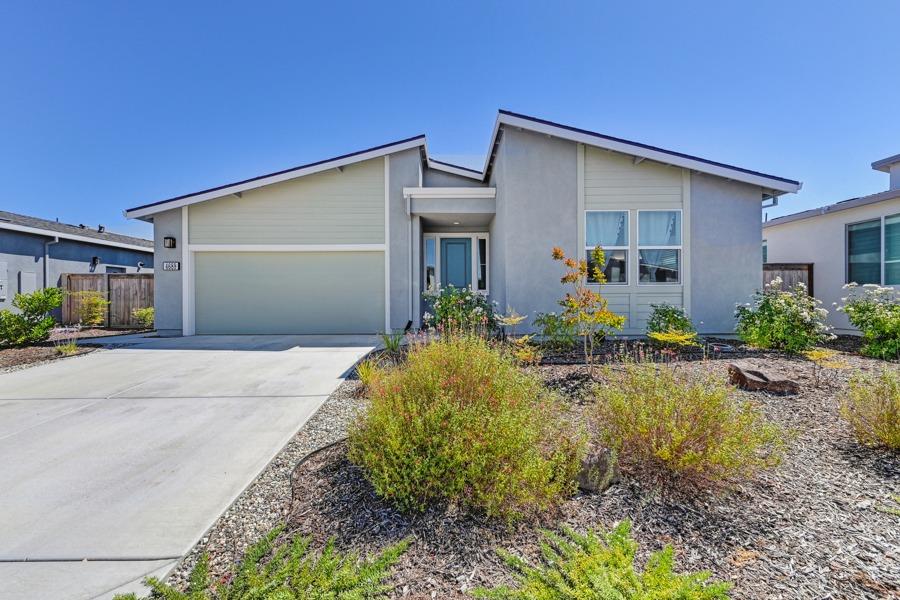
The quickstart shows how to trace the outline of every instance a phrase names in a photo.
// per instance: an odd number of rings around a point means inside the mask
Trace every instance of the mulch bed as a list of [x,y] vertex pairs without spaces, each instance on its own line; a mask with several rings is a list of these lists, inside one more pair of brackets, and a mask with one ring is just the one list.
[[95,351],[98,346],[86,346],[80,345],[74,353],[66,355],[60,354],[56,349],[56,344],[72,340],[80,340],[98,337],[105,337],[132,334],[142,330],[105,329],[101,328],[88,328],[76,331],[55,329],[47,342],[38,345],[15,348],[0,348],[0,371],[15,370],[59,359],[82,355]]
[[[900,598],[900,518],[885,511],[900,492],[900,455],[857,445],[838,413],[838,397],[853,369],[874,371],[886,363],[844,353],[839,358],[849,368],[822,370],[804,359],[754,351],[729,340],[736,352],[721,358],[762,357],[800,383],[801,393],[792,397],[740,392],[792,434],[784,464],[721,496],[695,493],[687,499],[666,498],[627,479],[601,494],[579,493],[565,502],[555,514],[511,526],[456,510],[453,506],[434,507],[422,514],[404,514],[378,499],[360,470],[348,461],[344,442],[327,448],[291,469],[299,460],[298,448],[319,448],[339,438],[360,402],[357,382],[346,381],[322,409],[292,443],[298,447],[252,485],[172,577],[178,584],[201,551],[211,554],[213,574],[224,575],[250,542],[286,516],[292,535],[311,535],[319,545],[334,537],[339,548],[370,554],[408,536],[414,541],[393,572],[394,597],[425,598],[462,598],[472,587],[511,583],[510,574],[495,552],[498,547],[534,559],[539,553],[540,528],[554,529],[565,523],[579,530],[610,527],[623,518],[632,519],[635,537],[641,545],[639,561],[668,543],[675,548],[678,570],[711,570],[716,578],[732,581],[734,598]],[[570,399],[573,415],[589,412],[592,382],[583,367],[550,357],[549,363],[534,368],[549,385]],[[674,368],[726,377],[727,360],[684,360],[679,360]],[[324,420],[331,425],[326,435],[316,435]],[[853,348],[852,342],[840,341],[839,348]]]

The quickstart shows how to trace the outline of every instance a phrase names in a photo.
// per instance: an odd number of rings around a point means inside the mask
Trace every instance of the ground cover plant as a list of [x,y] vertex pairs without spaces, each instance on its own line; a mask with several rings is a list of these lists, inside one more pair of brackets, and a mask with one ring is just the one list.
[[370,406],[349,431],[349,458],[362,468],[377,494],[404,510],[422,511],[433,502],[445,501],[511,520],[550,508],[574,490],[574,479],[583,450],[583,438],[564,420],[559,398],[547,392],[538,377],[521,371],[512,357],[492,347],[486,340],[474,335],[444,336],[427,344],[417,344],[409,353],[406,364],[375,370],[368,383]]
[[427,303],[430,311],[424,314],[424,323],[426,327],[433,328],[440,333],[477,333],[483,335],[489,335],[498,329],[498,321],[493,306],[487,299],[485,295],[468,288],[458,288],[451,285],[434,292],[426,292],[423,296]]
[[608,533],[589,532],[582,535],[569,528],[564,528],[562,534],[545,533],[546,540],[541,544],[542,563],[535,566],[509,552],[500,552],[517,580],[518,585],[476,590],[474,596],[489,600],[591,600],[595,599],[626,600],[674,599],[683,600],[714,600],[727,598],[730,586],[726,583],[711,581],[709,572],[679,574],[674,571],[674,552],[669,546],[651,555],[643,572],[635,567],[635,557],[638,545],[631,536],[631,524],[626,519]]
[[900,375],[894,370],[885,368],[877,375],[857,373],[850,379],[849,386],[843,396],[841,408],[842,415],[850,425],[857,439],[863,444],[890,448],[894,450],[900,450]]
[[792,290],[781,290],[782,279],[776,278],[755,294],[752,303],[737,306],[735,314],[737,321],[736,332],[743,341],[759,348],[779,350],[791,353],[797,353],[823,343],[834,337],[829,333],[830,327],[826,324],[827,310],[821,308],[821,302],[808,294],[804,283],[798,283]]
[[11,304],[20,311],[16,312],[5,309],[0,311],[0,345],[11,346],[20,346],[42,342],[48,339],[55,324],[54,320],[50,313],[61,306],[63,298],[63,292],[58,288],[46,288],[27,294],[16,294]]
[[[207,558],[203,556],[192,569],[187,588],[181,591],[155,578],[148,578],[145,583],[152,590],[147,599],[186,600],[325,600],[339,599],[366,600],[385,597],[390,588],[383,583],[388,576],[390,568],[410,544],[406,540],[390,547],[371,559],[361,560],[354,554],[343,555],[335,550],[333,542],[329,542],[319,555],[312,553],[308,537],[296,536],[290,544],[274,545],[283,528],[276,528],[248,549],[242,562],[229,579],[216,582],[209,574]],[[117,596],[113,600],[139,600],[135,593]]]
[[669,366],[631,363],[618,367],[605,367],[602,372],[604,383],[595,387],[596,423],[602,443],[616,453],[622,470],[641,481],[669,491],[722,487],[736,481],[751,478],[757,471],[779,464],[783,447],[783,434],[777,426],[767,421],[750,403],[736,398],[732,388],[718,378],[684,375]]
[[900,297],[894,288],[872,285],[866,285],[861,288],[855,284],[849,284],[843,287],[849,290],[848,296],[843,299],[844,304],[837,309],[845,313],[852,325],[859,329],[865,342],[861,352],[865,355],[877,358],[895,360],[900,358]]

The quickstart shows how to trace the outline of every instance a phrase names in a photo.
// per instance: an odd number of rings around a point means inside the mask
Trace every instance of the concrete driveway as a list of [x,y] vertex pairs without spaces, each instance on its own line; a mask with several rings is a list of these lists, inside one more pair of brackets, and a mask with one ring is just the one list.
[[202,336],[164,339],[136,337],[122,338],[126,346],[0,375],[0,578],[3,598],[85,599],[110,596],[115,592],[138,590],[137,583],[147,574],[162,575],[172,568],[332,392],[348,369],[374,346],[373,338],[349,336]]

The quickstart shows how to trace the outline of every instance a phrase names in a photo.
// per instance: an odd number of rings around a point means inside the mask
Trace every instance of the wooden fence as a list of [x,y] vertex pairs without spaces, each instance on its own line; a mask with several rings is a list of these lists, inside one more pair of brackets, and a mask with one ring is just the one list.
[[763,284],[766,285],[778,276],[782,279],[782,290],[792,289],[797,283],[801,282],[806,285],[809,295],[814,295],[814,290],[813,263],[765,263],[763,266]]
[[93,274],[63,274],[61,277],[63,288],[66,292],[62,308],[62,324],[74,324],[78,322],[80,299],[77,292],[101,292],[110,302],[107,312],[105,326],[113,328],[131,328],[140,326],[132,314],[134,309],[153,307],[154,277],[152,273],[95,273]]

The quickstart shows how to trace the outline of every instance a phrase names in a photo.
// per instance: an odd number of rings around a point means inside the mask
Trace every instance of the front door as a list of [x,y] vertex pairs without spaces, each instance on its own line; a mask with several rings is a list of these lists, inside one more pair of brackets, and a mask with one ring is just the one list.
[[441,238],[440,242],[441,270],[441,287],[451,285],[457,288],[465,288],[472,285],[472,251],[470,238]]

